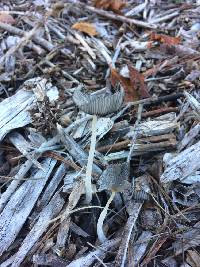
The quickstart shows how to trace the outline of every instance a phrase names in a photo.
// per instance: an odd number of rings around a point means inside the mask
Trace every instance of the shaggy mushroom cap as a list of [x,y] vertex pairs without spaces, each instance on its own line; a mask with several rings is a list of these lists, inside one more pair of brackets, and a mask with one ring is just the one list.
[[73,99],[75,103],[79,108],[81,110],[88,114],[93,115],[99,115],[101,116],[109,114],[114,112],[118,110],[122,106],[124,97],[124,91],[121,87],[120,90],[115,92],[113,95],[110,91],[110,93],[102,93],[95,95],[88,94],[79,89],[75,91],[73,95]]
[[116,164],[112,164],[107,167],[106,170],[104,170],[98,182],[100,191],[105,190],[109,190],[117,192],[120,192],[125,190],[129,188],[130,187],[130,183],[127,181],[129,177],[130,167],[129,168],[129,163],[125,162],[124,163]]

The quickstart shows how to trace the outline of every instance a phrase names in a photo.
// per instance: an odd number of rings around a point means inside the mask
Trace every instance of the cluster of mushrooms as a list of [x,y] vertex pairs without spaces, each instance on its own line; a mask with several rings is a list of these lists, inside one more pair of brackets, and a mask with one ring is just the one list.
[[[85,200],[88,205],[92,200],[92,169],[95,151],[96,141],[96,132],[97,116],[104,116],[112,113],[120,109],[123,103],[124,95],[124,91],[121,87],[113,93],[109,89],[109,92],[104,92],[99,94],[93,95],[85,93],[82,89],[76,90],[73,95],[73,100],[80,110],[84,112],[93,116],[92,123],[92,129],[91,141],[86,171],[84,178],[85,188]],[[111,164],[105,169],[100,177],[98,182],[99,186],[99,191],[106,190],[110,190],[111,192],[110,198],[108,200],[106,205],[102,211],[99,217],[97,224],[97,232],[98,238],[101,243],[105,242],[107,239],[104,233],[103,228],[103,223],[107,213],[110,204],[114,198],[116,192],[120,192],[127,188],[128,184],[129,170],[129,162],[125,162],[120,164]]]

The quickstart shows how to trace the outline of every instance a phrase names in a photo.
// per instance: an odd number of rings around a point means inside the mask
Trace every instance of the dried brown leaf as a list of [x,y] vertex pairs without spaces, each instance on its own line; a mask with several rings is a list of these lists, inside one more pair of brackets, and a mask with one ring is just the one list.
[[121,9],[125,7],[126,6],[126,2],[122,0],[94,0],[94,6],[97,8],[105,9],[106,10],[110,10],[116,13],[120,13]]
[[72,25],[72,29],[73,29],[86,33],[91,36],[96,36],[98,34],[96,30],[95,25],[90,23],[84,22],[78,22]]
[[134,90],[132,86],[131,81],[129,78],[126,78],[120,75],[117,71],[117,70],[111,67],[111,73],[110,80],[113,87],[114,87],[119,83],[121,84],[124,89],[125,93],[125,102],[135,101],[139,99],[137,94],[135,90]]
[[150,94],[148,92],[147,87],[144,80],[144,75],[138,72],[135,68],[130,65],[128,65],[129,72],[129,76],[131,81],[132,89],[133,87],[135,92],[136,91],[139,96],[139,98],[145,98],[150,97]]
[[125,101],[127,102],[139,100],[139,99],[144,98],[150,97],[150,95],[148,92],[147,87],[145,83],[143,74],[140,73],[134,68],[130,65],[128,65],[129,73],[129,77],[131,78],[126,78],[122,76],[118,73],[116,69],[115,69],[110,66],[111,70],[111,76],[110,78],[112,86],[114,87],[119,83],[121,84],[125,91]]
[[158,42],[163,43],[169,45],[175,45],[180,44],[181,41],[179,37],[174,37],[163,34],[158,34],[154,32],[152,32],[150,36],[151,41],[160,41]]
[[8,24],[12,24],[11,25],[15,23],[15,20],[10,14],[6,13],[0,13],[0,22]]

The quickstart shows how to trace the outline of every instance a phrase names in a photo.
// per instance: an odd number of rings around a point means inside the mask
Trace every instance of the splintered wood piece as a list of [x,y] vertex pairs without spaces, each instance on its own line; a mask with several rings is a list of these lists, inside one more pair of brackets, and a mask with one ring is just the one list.
[[0,103],[0,119],[1,117],[0,124],[0,141],[4,138],[7,133],[16,128],[22,127],[30,123],[31,121],[31,117],[27,110],[31,108],[33,104],[34,100],[34,95],[32,92],[28,92],[23,90],[19,90],[16,94],[8,98],[7,98]]
[[0,247],[0,254],[1,256],[6,249],[12,244],[16,237],[16,236],[22,228],[30,213],[35,204],[45,185],[55,166],[56,162],[57,161],[49,159],[44,161],[43,166],[45,168],[45,172],[41,170],[37,171],[32,178],[34,179],[25,181],[16,191],[12,196],[0,215],[1,226],[0,233],[0,239],[1,240]]
[[167,167],[164,172],[160,178],[161,182],[166,183],[175,180],[179,179],[182,180],[199,169],[200,148],[200,141],[185,150],[184,150],[175,157],[170,160]]
[[49,225],[49,221],[55,217],[61,210],[65,202],[63,198],[58,194],[55,194],[51,200],[48,204],[42,211],[39,215],[39,217],[37,221],[29,233],[25,238],[22,243],[18,251],[15,255],[15,257],[11,265],[16,267],[21,266],[21,264],[30,250],[36,243],[41,236],[46,230]]
[[128,249],[128,247],[131,236],[132,233],[141,209],[143,204],[139,203],[135,203],[134,207],[133,208],[133,213],[130,215],[124,228],[123,235],[119,249],[116,257],[115,260],[114,266],[125,266],[126,257]]
[[73,261],[69,264],[68,263],[68,267],[72,267],[83,266],[88,267],[92,265],[96,259],[98,256],[98,258],[100,257],[101,259],[105,257],[106,253],[106,252],[112,250],[113,252],[115,248],[116,249],[120,242],[120,238],[116,238],[116,239],[109,240],[105,242],[105,243],[101,245],[93,251],[89,252],[88,254],[81,257]]
[[[136,145],[136,146],[133,150],[138,153],[139,152],[141,151],[141,154],[146,152],[150,152],[152,148],[155,152],[156,148],[160,149],[159,148],[158,144],[160,144],[160,148],[164,149],[166,147],[171,145],[172,148],[176,143],[176,138],[174,134],[163,134],[165,135],[154,136],[138,138]],[[97,148],[96,150],[100,152],[105,152],[110,151],[108,152],[120,151],[124,149],[127,149],[131,142],[129,139],[124,140],[113,144],[102,146]]]
[[58,91],[53,87],[51,83],[46,80],[39,77],[37,77],[26,81],[23,85],[23,89],[19,90],[17,93],[12,96],[7,98],[0,103],[0,142],[4,138],[7,133],[14,129],[19,128],[31,123],[32,121],[30,114],[31,109],[35,106],[37,98],[36,93],[37,89],[40,88],[46,93],[51,101],[56,100]]
[[[64,131],[64,130],[59,124],[58,129],[58,130],[61,140],[63,143],[65,147],[70,154],[76,161],[78,163],[82,166],[85,166],[85,162],[86,162],[88,156],[87,154],[78,143],[76,143],[74,139]],[[102,171],[101,170],[96,164],[93,164],[93,171],[98,174],[101,174]]]

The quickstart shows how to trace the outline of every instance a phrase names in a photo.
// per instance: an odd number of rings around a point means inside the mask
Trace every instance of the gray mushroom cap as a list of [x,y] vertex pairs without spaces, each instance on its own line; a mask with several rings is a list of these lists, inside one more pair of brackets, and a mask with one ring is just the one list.
[[105,190],[109,190],[117,192],[125,191],[123,190],[127,189],[130,185],[131,184],[127,181],[129,177],[130,170],[129,163],[125,162],[124,163],[116,164],[112,164],[110,165],[105,169],[100,177],[98,182],[100,191]]
[[75,103],[79,108],[81,110],[88,114],[93,115],[99,115],[101,116],[109,114],[119,110],[123,103],[124,94],[124,90],[121,88],[120,90],[115,92],[114,94],[108,93],[107,94],[103,93],[96,95],[91,95],[83,92],[79,89],[75,91],[73,95],[73,99]]

